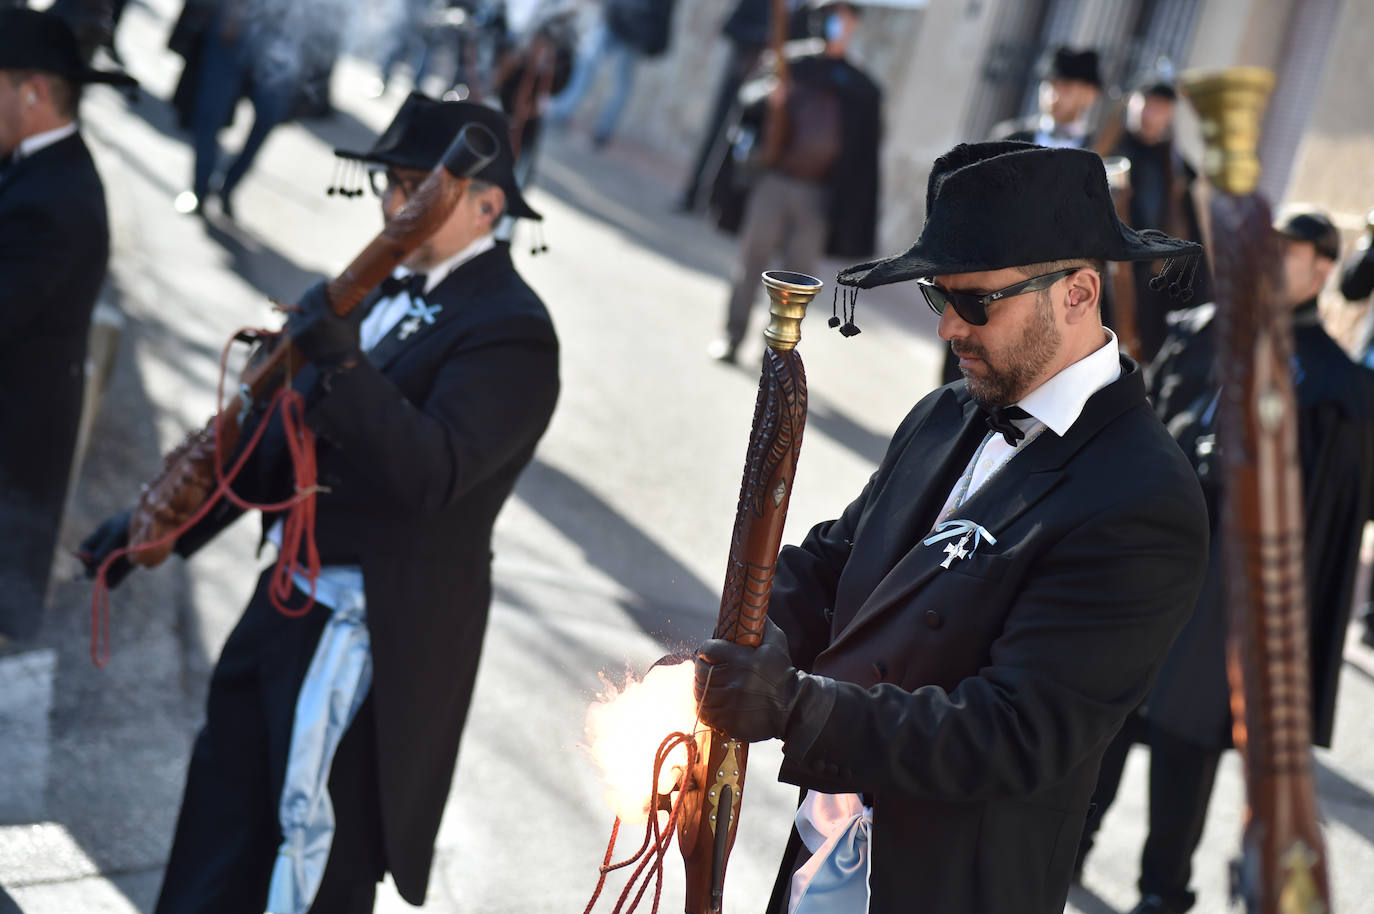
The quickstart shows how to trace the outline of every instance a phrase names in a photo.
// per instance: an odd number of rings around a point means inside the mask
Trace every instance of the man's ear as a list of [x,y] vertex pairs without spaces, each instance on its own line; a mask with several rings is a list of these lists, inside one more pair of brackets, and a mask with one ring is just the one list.
[[1083,319],[1086,315],[1100,309],[1100,302],[1102,277],[1094,269],[1084,268],[1067,277],[1066,310],[1066,321],[1071,324]]
[[499,186],[494,185],[483,191],[479,201],[479,212],[487,221],[488,230],[493,229],[505,206],[505,193]]

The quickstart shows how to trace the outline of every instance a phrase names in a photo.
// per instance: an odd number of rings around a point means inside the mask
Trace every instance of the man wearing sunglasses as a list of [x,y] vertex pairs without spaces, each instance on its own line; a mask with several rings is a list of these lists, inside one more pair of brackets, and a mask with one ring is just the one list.
[[1004,142],[956,147],[936,162],[929,180],[925,229],[908,252],[844,270],[838,281],[860,289],[906,281],[940,316],[939,334],[957,356],[963,378],[922,398],[899,427],[879,468],[849,508],[779,555],[764,643],[755,650],[712,639],[698,650],[697,689],[703,721],[740,739],[783,739],[782,779],[805,789],[768,911],[892,911],[1042,913],[1064,907],[1076,846],[1105,746],[1147,692],[1201,585],[1207,550],[1206,506],[1190,465],[1147,404],[1140,367],[1123,355],[1099,314],[1104,261],[1195,257],[1199,246],[1157,233],[1139,234],[1117,221],[1099,156],[1089,151]]

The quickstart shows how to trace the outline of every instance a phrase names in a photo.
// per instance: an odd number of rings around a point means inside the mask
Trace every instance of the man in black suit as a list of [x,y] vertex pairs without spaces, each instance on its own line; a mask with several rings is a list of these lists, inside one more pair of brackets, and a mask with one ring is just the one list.
[[[393,220],[463,126],[478,122],[500,138],[500,153],[476,178],[448,218],[361,311],[362,321],[337,318],[325,308],[320,285],[308,292],[287,328],[310,362],[294,384],[307,399],[306,420],[315,433],[319,484],[315,536],[323,569],[313,587],[317,604],[302,618],[290,618],[273,607],[267,573],[224,648],[211,680],[206,723],[195,743],[181,812],[157,912],[371,911],[377,882],[389,870],[402,897],[418,906],[425,896],[432,854],[471,695],[491,597],[492,524],[550,420],[558,391],[558,344],[547,310],[512,267],[508,246],[492,240],[491,229],[503,215],[538,219],[515,186],[506,119],[490,108],[467,102],[438,102],[413,93],[371,150],[338,154],[371,165],[387,220]],[[337,645],[337,630],[364,654],[348,682],[338,677],[322,683],[346,696],[329,707],[353,709],[327,777],[336,828],[293,821],[290,798],[312,788],[293,779],[306,728],[333,716],[308,696],[318,695],[316,672]],[[294,484],[281,423],[273,423],[236,484],[241,493],[263,504],[289,498]],[[241,512],[224,503],[177,541],[179,553],[189,556]],[[88,540],[88,561],[95,564],[127,535],[127,518],[115,518]],[[313,583],[298,573],[293,601],[302,604]],[[264,517],[265,538],[282,541],[275,517]]]
[[[1284,240],[1285,295],[1292,312],[1292,373],[1298,410],[1297,443],[1303,484],[1309,668],[1313,743],[1331,747],[1337,692],[1359,558],[1360,541],[1374,493],[1374,374],[1352,361],[1320,324],[1317,298],[1339,260],[1340,234],[1327,216],[1319,211],[1298,209],[1275,225]],[[1232,745],[1231,693],[1227,678],[1225,564],[1217,537],[1197,605],[1167,658],[1139,725],[1122,731],[1106,753],[1082,854],[1091,846],[1092,832],[1114,797],[1134,729],[1150,747],[1148,835],[1141,856],[1140,901],[1131,914],[1183,914],[1197,900],[1190,888],[1191,860],[1201,838],[1218,765],[1224,750]],[[1157,411],[1193,463],[1204,488],[1214,526],[1222,514],[1215,415],[1219,391],[1215,382],[1214,304],[1207,304],[1175,314],[1173,329],[1152,368],[1151,397]]]
[[83,63],[72,30],[58,16],[25,9],[0,10],[0,545],[0,636],[22,638],[37,631],[60,524],[82,404],[84,366],[90,317],[106,272],[109,244],[103,186],[75,121],[83,84],[96,81],[134,83],[122,74],[93,71]]
[[1021,119],[1005,122],[993,128],[992,138],[1028,142],[1051,147],[1086,148],[1092,143],[1086,117],[1098,99],[1102,86],[1097,52],[1090,49],[1079,50],[1060,46],[1054,51],[1038,91],[1038,112]]
[[907,253],[844,270],[838,281],[861,289],[911,279],[941,319],[939,333],[957,354],[964,379],[931,392],[904,419],[875,475],[849,508],[780,554],[768,614],[774,625],[757,650],[712,639],[699,648],[697,686],[703,721],[739,739],[784,739],[782,779],[806,788],[768,911],[807,911],[814,896],[831,900],[826,910],[1043,913],[1065,905],[1075,849],[1103,749],[1147,691],[1197,592],[1206,559],[1207,527],[1202,494],[1186,460],[1147,404],[1141,373],[1099,321],[1103,261],[1194,256],[1199,246],[1165,236],[1142,237],[1116,220],[1101,161],[1092,151],[990,143],[957,147],[936,161],[930,178],[924,231]]

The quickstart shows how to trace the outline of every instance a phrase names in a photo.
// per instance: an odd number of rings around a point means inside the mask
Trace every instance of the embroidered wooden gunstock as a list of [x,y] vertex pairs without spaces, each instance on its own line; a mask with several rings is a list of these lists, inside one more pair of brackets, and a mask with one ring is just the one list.
[[1204,222],[1214,272],[1216,352],[1221,392],[1217,417],[1223,484],[1222,528],[1228,626],[1227,655],[1235,743],[1244,756],[1247,802],[1241,858],[1234,866],[1233,888],[1250,914],[1325,914],[1331,906],[1312,770],[1302,483],[1297,452],[1297,413],[1290,363],[1293,347],[1290,314],[1284,298],[1280,243],[1266,201],[1254,191],[1260,173],[1256,154],[1260,117],[1273,84],[1273,73],[1255,68],[1238,68],[1212,74],[1184,74],[1181,87],[1202,118],[1208,183]]
[[[762,274],[770,300],[771,321],[765,333],[767,342],[730,548],[720,610],[714,637],[752,646],[760,644],[806,417],[806,384],[803,363],[795,349],[807,304],[823,286],[819,280],[803,274],[777,271]],[[697,734],[699,763],[684,774],[678,835],[686,871],[686,914],[718,914],[722,909],[724,870],[736,834],[749,745],[703,727]]]
[[[136,547],[157,542],[176,530],[202,506],[217,484],[216,452],[225,460],[232,459],[246,419],[274,392],[289,383],[304,359],[285,333],[261,337],[242,372],[235,407],[221,409],[203,429],[192,433],[164,459],[162,471],[154,482],[144,485],[130,522],[130,545]],[[458,134],[443,157],[397,215],[327,287],[327,298],[334,313],[344,317],[447,220],[474,175],[494,159],[500,148],[496,137],[485,126],[470,123]],[[132,561],[148,567],[160,564],[170,553],[175,543],[167,542],[155,548],[138,549],[129,556]]]

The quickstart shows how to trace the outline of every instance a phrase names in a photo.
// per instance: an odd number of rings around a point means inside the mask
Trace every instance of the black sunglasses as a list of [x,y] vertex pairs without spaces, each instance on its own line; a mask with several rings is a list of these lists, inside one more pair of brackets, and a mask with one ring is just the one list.
[[938,315],[942,315],[947,306],[952,305],[959,316],[969,325],[982,326],[988,322],[987,306],[1002,299],[1048,288],[1059,280],[1084,268],[1074,267],[1034,277],[1002,289],[981,295],[945,289],[937,285],[929,278],[918,278],[916,282],[930,308]]
[[390,168],[375,168],[368,171],[371,187],[375,195],[384,199],[395,189],[399,189],[406,198],[411,197],[424,179],[403,178]]

